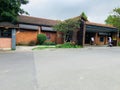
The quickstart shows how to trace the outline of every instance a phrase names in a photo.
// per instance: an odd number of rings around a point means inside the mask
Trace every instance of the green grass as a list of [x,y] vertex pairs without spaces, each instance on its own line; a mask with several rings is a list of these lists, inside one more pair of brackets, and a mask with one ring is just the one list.
[[118,42],[118,46],[120,46],[120,42]]
[[83,47],[79,45],[75,45],[69,42],[66,43],[57,45],[56,44],[56,48],[81,48]]
[[50,48],[56,48],[56,46],[54,45],[38,45],[37,47],[32,49],[33,50],[38,50]]
[[35,48],[31,49],[34,50],[39,50],[51,48],[82,48],[82,46],[76,45],[74,45],[70,43],[63,43],[65,44],[52,45],[39,45]]

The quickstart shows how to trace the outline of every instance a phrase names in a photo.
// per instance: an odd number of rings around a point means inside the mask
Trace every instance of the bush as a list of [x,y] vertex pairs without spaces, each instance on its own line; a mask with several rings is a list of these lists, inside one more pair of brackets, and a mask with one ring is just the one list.
[[46,41],[48,42],[44,42],[43,45],[56,45],[56,43],[54,42]]
[[118,42],[118,46],[120,46],[120,42]]
[[80,48],[82,46],[71,44],[73,43],[67,42],[66,43],[59,45],[55,46],[58,48]]
[[44,43],[46,39],[47,39],[45,34],[38,34],[37,36],[38,44],[40,44],[40,45]]

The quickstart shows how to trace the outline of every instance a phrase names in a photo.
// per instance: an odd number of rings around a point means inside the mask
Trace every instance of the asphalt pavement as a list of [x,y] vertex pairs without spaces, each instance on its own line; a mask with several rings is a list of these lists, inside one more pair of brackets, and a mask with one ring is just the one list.
[[2,53],[1,51],[0,56],[0,90],[35,90],[36,86],[36,77],[35,73],[36,74],[35,70],[33,53],[31,52],[16,52],[10,51],[6,51]]
[[55,48],[36,51],[10,51],[0,52],[0,90],[120,90],[120,58],[119,56],[120,52],[120,48],[118,47],[85,47],[87,48],[77,49],[53,49]]

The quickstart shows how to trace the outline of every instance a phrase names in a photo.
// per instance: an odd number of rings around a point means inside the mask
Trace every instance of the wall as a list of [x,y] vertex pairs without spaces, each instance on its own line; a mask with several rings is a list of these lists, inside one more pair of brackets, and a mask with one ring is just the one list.
[[64,43],[64,39],[63,34],[62,32],[57,32],[57,44],[63,44]]
[[37,40],[37,37],[38,31],[28,30],[17,30],[16,35],[16,44],[28,44],[32,41],[34,41],[36,44]]
[[0,38],[0,48],[11,48],[11,38]]
[[52,32],[42,31],[41,33],[46,35],[47,37],[47,41],[55,42],[56,43],[57,36],[56,32]]
[[[36,44],[37,40],[37,34],[39,33],[37,29],[36,31],[34,30],[17,30],[16,35],[16,44],[19,45],[23,45],[21,44],[26,45],[27,45],[32,41],[34,41]],[[50,38],[46,40],[49,41],[54,42],[58,44],[62,44],[63,42],[62,33],[58,32],[60,33],[46,31],[41,31],[40,33],[44,34],[48,37]]]

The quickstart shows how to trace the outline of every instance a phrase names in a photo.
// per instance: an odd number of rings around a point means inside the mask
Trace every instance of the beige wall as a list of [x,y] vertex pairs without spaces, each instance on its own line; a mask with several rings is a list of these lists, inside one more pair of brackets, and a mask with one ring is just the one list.
[[12,44],[11,38],[0,38],[0,48],[11,48],[11,44]]

